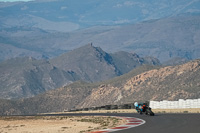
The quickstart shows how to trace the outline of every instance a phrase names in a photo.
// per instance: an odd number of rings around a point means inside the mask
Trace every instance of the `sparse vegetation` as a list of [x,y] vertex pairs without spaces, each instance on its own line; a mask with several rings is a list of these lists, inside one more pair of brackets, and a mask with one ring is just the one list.
[[[200,112],[200,108],[195,108],[193,109],[153,109],[151,110],[155,113],[198,113]],[[119,109],[117,110],[113,110],[112,113],[137,113],[135,109]],[[83,111],[71,112],[74,113],[107,113],[107,110],[97,110],[93,111]],[[68,113],[70,113],[69,111]]]
[[[57,125],[57,131],[68,131],[73,130],[74,133],[75,129],[80,133],[87,133],[96,130],[104,129],[112,127],[123,123],[125,122],[121,119],[113,117],[95,116],[48,116],[13,116],[15,117],[7,116],[3,116],[5,117],[0,117],[0,130],[1,128],[3,132],[6,132],[14,129],[22,132],[32,132],[31,130],[32,128],[37,129],[38,129],[38,133],[43,131],[48,132],[48,130],[49,127],[50,128],[49,130],[54,130],[56,129],[51,129],[50,127],[55,127],[52,125]],[[44,125],[48,126],[48,127],[47,129],[41,128],[41,131],[39,128],[42,126],[46,126]],[[79,131],[77,130],[78,128],[79,130]],[[67,127],[66,125],[67,123]]]
[[[94,129],[87,130],[87,133],[88,132],[93,130],[104,129],[111,127],[114,127],[120,123],[121,119],[114,117],[99,117],[93,116],[89,118],[85,118],[78,121],[84,122],[88,122],[98,124],[100,124],[100,127],[93,128],[94,127],[89,127],[87,128],[92,128]],[[82,132],[86,132],[86,131],[82,131]]]
[[[96,106],[102,106],[110,104],[119,104],[132,103],[135,101],[146,101],[147,99],[156,100],[172,100],[194,98],[199,98],[200,92],[198,91],[200,79],[199,74],[200,70],[199,66],[200,60],[196,60],[182,65],[176,66],[160,67],[146,66],[142,66],[126,74],[107,81],[95,83],[90,83],[79,81],[58,89],[49,91],[48,92],[29,99],[13,100],[0,100],[0,115],[27,114],[33,114],[43,112],[60,112],[66,109],[77,108],[82,108]],[[113,113],[110,109],[107,113]],[[137,97],[134,96],[137,95]]]

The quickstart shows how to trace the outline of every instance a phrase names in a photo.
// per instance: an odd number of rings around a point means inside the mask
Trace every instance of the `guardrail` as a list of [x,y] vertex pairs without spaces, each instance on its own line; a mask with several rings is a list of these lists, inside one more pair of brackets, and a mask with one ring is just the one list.
[[[125,109],[135,109],[134,103],[127,103],[129,104],[114,105],[108,105],[96,107],[96,106],[85,108],[76,109],[64,110],[64,112],[68,112],[83,111],[98,110],[110,110]],[[145,104],[146,102],[149,106],[149,101],[145,101]]]
[[74,109],[66,110],[63,112],[68,112],[83,111],[98,110],[109,110],[124,109],[134,109],[135,107],[134,108],[134,103],[129,103],[129,104],[115,105],[108,105],[96,107],[95,106],[86,108]]
[[177,101],[169,101],[165,100],[161,101],[150,101],[150,107],[153,109],[178,109],[193,108],[200,108],[200,98],[198,99],[189,99],[183,100],[185,99],[180,99]]

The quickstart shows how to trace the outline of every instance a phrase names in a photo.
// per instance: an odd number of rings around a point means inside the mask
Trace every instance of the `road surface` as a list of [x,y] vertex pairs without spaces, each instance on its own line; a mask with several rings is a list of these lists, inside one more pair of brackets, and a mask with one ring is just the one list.
[[87,114],[55,114],[58,115],[62,115],[83,116],[87,115],[88,116],[92,115],[113,116],[117,116],[134,117],[142,119],[146,121],[146,123],[140,126],[132,128],[119,131],[115,131],[115,133],[158,133],[200,133],[200,114],[157,114],[154,116],[149,116],[137,114],[125,113],[96,113],[91,114],[85,113]]

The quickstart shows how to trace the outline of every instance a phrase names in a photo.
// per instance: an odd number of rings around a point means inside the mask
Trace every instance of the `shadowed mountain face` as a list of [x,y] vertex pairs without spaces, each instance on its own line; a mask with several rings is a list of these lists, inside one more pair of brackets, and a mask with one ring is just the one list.
[[89,81],[95,81],[104,80],[120,75],[120,73],[117,68],[113,63],[112,61],[112,57],[101,49],[96,47],[94,47],[90,44],[87,45],[62,55],[51,60],[49,61],[57,67],[64,70],[70,70],[74,71],[81,76],[82,79]]
[[67,86],[57,89],[49,91],[45,93],[32,98],[25,99],[13,101],[7,100],[0,100],[0,114],[31,114],[48,112],[63,111],[64,109],[79,108],[84,107],[99,106],[111,104],[118,104],[131,103],[135,101],[160,100],[173,100],[193,98],[199,98],[200,92],[200,83],[199,79],[200,67],[200,60],[196,60],[182,65],[174,66],[163,67],[141,66],[126,74],[108,81],[99,83],[94,83],[76,82]]
[[101,48],[97,47],[95,47],[91,44],[89,44],[84,46],[67,53],[53,59],[49,61],[57,67],[63,70],[71,70],[80,75],[81,79],[83,79],[87,81],[92,81],[92,82],[105,80],[110,79],[128,72],[135,68],[144,64],[147,64],[160,65],[159,60],[152,58],[147,59],[139,57],[138,55],[134,53],[134,54],[126,52],[119,52],[111,54],[104,52]]
[[93,45],[89,44],[64,54],[49,61],[45,60],[37,60],[31,57],[25,57],[10,59],[1,63],[0,64],[0,97],[8,99],[12,98],[31,97],[44,92],[48,90],[54,89],[73,82],[79,80],[83,80],[89,82],[103,81],[109,79],[110,79],[128,72],[135,68],[144,64],[160,65],[159,60],[149,57],[149,59],[141,58],[136,54],[126,53],[128,52],[123,52],[111,54],[104,52],[101,48],[92,46]]
[[5,61],[0,64],[0,85],[1,83],[0,90],[0,97],[5,99],[14,98],[27,97],[31,97],[44,92],[48,90],[54,89],[56,88],[75,81],[75,80],[79,80],[79,77],[74,73],[66,71],[61,70],[57,68],[52,65],[47,61],[43,60],[36,60],[32,58],[25,57],[23,58],[18,58],[12,59]]

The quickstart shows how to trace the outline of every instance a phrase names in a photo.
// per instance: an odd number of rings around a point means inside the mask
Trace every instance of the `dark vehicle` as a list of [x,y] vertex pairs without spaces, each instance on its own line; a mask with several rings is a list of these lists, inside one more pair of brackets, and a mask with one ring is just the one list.
[[136,102],[135,107],[137,112],[141,114],[146,114],[147,115],[154,116],[154,114],[151,109],[148,105],[149,104],[144,103],[138,104]]

